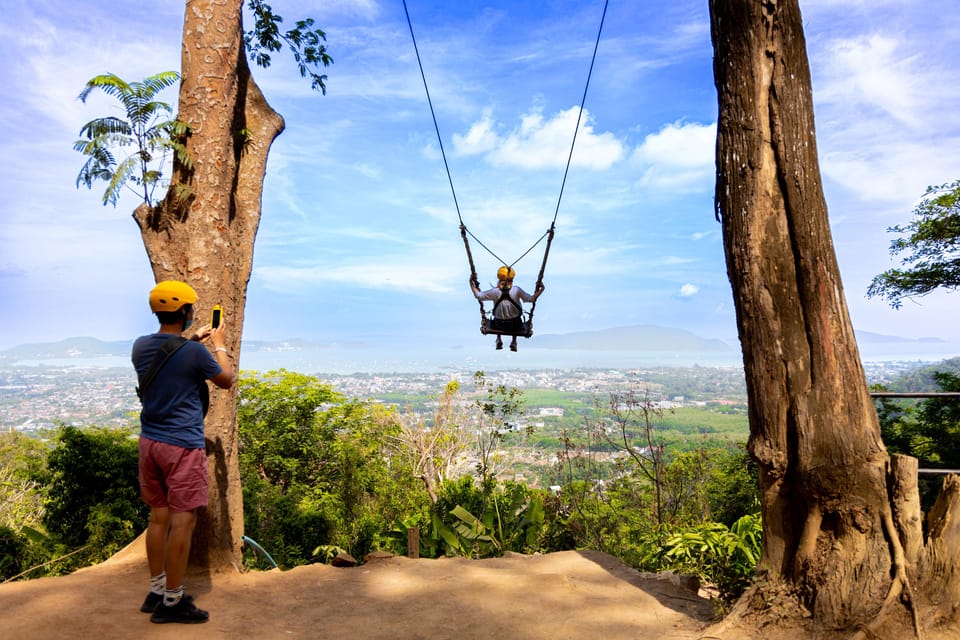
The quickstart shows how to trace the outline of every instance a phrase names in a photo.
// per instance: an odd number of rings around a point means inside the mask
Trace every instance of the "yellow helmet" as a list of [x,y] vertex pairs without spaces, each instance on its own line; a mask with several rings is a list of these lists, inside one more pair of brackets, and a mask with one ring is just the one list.
[[198,297],[194,289],[185,283],[179,281],[169,280],[158,283],[151,291],[149,298],[151,310],[155,312],[171,312],[179,310],[183,305],[196,303]]
[[498,269],[497,276],[499,280],[512,280],[515,276],[515,271],[513,268],[506,266],[502,266]]

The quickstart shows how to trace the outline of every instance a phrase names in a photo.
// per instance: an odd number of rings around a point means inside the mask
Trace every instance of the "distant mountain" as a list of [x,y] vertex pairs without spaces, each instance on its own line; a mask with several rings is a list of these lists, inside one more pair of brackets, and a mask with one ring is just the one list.
[[946,341],[937,337],[923,337],[915,339],[879,334],[863,331],[856,331],[857,343],[866,344],[897,343],[921,343],[930,344],[945,343]]
[[335,348],[354,348],[358,349],[373,348],[377,346],[371,343],[357,341],[320,343],[299,339],[286,339],[288,340],[276,341],[242,340],[242,349],[245,353],[258,352],[296,352]]
[[[0,360],[34,360],[76,358],[92,358],[108,356],[116,356],[129,357],[134,341],[103,341],[90,337],[74,337],[55,342],[21,344],[6,350],[0,350]],[[372,347],[373,345],[357,342],[329,343],[317,343],[299,339],[289,339],[280,341],[242,341],[242,349],[246,352],[299,352],[336,347],[357,348]]]
[[132,340],[107,342],[91,337],[73,337],[56,342],[44,343],[35,343],[19,345],[6,350],[0,351],[0,357],[14,359],[85,358],[109,356],[129,356],[132,346]]
[[652,325],[636,325],[591,331],[556,334],[541,334],[536,337],[536,347],[547,349],[608,350],[691,352],[716,352],[731,351],[735,349],[722,340],[704,338],[686,330]]

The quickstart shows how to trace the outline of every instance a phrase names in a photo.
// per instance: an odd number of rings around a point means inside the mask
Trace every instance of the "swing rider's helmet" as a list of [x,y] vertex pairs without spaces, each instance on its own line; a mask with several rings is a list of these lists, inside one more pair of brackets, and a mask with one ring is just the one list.
[[169,280],[158,283],[150,292],[149,301],[151,310],[156,314],[161,323],[165,324],[174,322],[178,319],[183,319],[186,325],[187,318],[198,298],[197,294],[194,289],[184,282]]
[[498,280],[513,280],[515,276],[515,271],[513,268],[506,266],[501,266],[498,270],[497,274]]

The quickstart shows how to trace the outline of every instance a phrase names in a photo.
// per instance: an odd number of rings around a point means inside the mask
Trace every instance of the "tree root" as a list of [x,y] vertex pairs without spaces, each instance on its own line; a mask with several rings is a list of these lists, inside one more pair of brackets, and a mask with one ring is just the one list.
[[893,580],[883,604],[873,621],[854,635],[850,640],[866,640],[873,637],[879,637],[876,632],[881,623],[883,614],[897,602],[902,594],[906,593],[906,599],[904,603],[911,612],[916,640],[923,640],[923,632],[919,612],[919,606],[908,577],[906,569],[905,554],[894,524],[891,508],[887,505],[882,515],[882,519],[884,530],[890,542],[893,554]]

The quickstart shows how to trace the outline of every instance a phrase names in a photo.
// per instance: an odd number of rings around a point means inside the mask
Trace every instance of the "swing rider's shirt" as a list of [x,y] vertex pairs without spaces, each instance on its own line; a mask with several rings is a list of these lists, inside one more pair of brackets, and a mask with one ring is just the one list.
[[[201,449],[205,448],[204,433],[204,412],[199,385],[206,385],[206,380],[218,376],[222,369],[218,362],[200,342],[188,341],[169,358],[142,397],[141,424],[141,435],[149,439],[188,449]],[[132,361],[139,377],[143,376],[151,367],[163,344],[171,336],[157,333],[140,337],[135,341],[132,351]]]
[[534,297],[517,286],[512,286],[508,289],[502,289],[497,286],[475,295],[479,301],[493,301],[493,305],[494,328],[501,329],[517,329],[522,330],[523,326],[521,301],[530,303],[534,302]]

